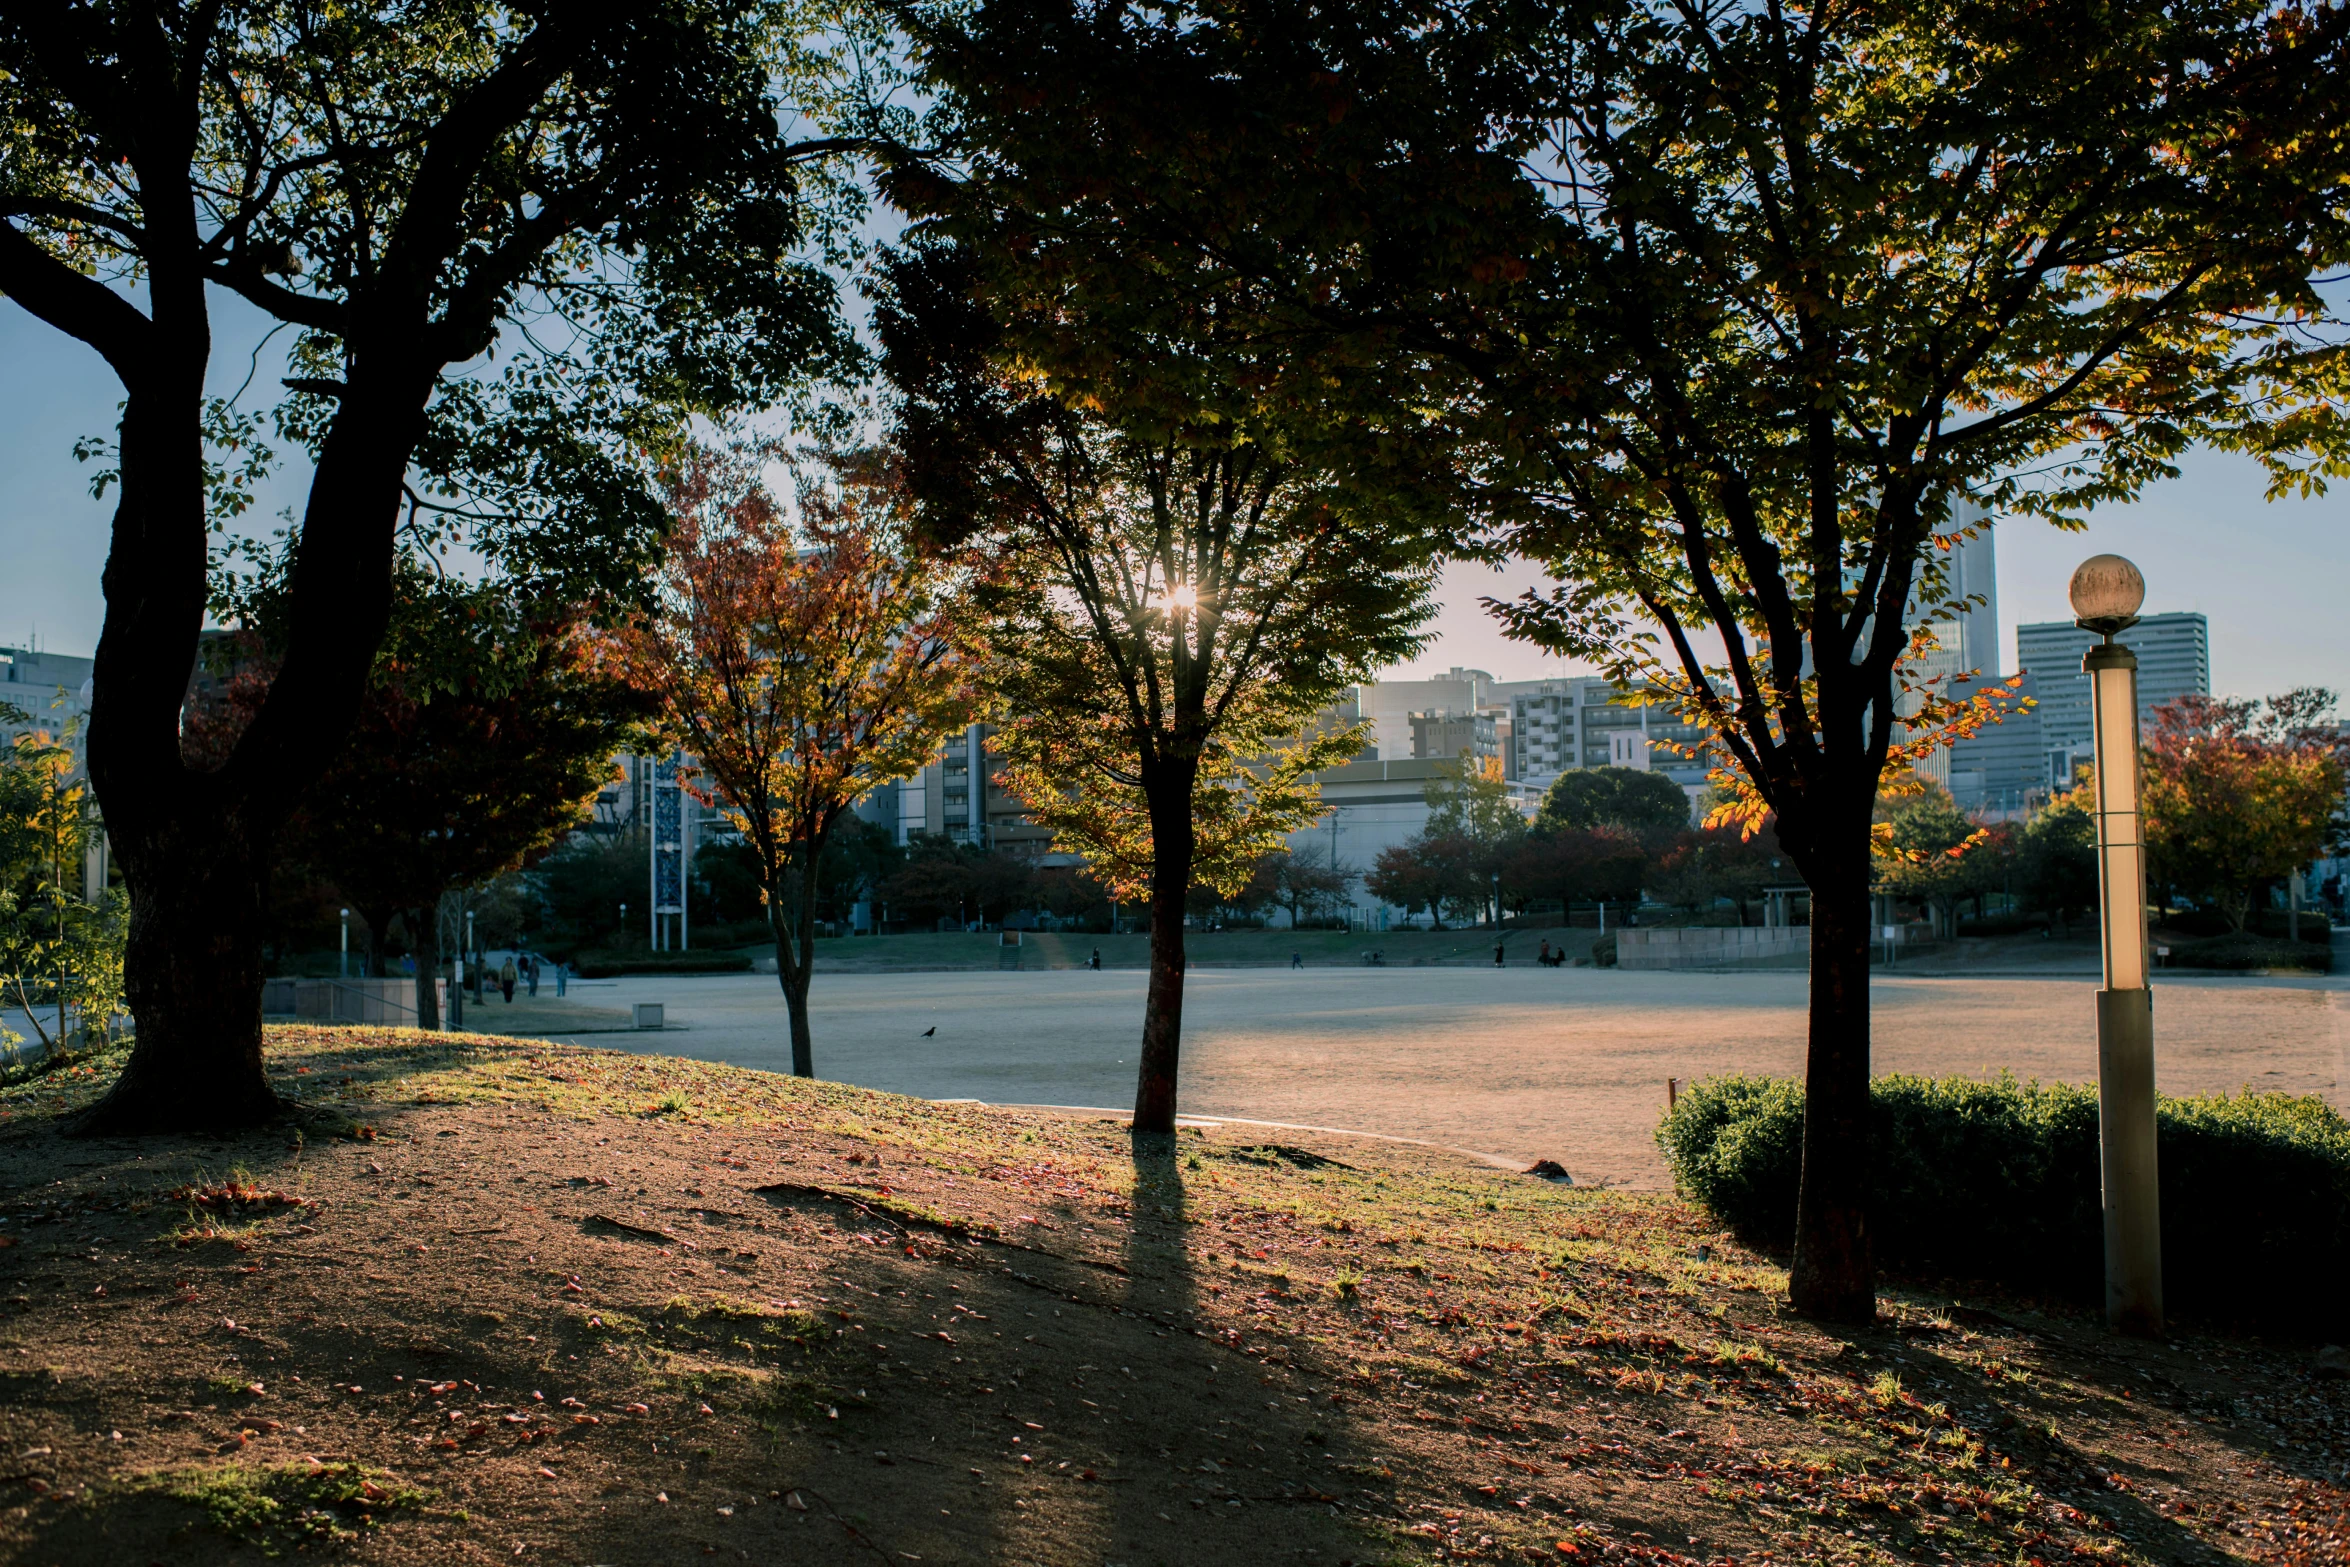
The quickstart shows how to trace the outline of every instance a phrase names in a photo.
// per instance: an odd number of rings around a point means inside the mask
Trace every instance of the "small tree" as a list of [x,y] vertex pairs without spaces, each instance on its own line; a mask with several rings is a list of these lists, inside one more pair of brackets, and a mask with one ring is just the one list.
[[[279,844],[287,871],[322,876],[362,916],[368,943],[366,968],[383,975],[388,934],[397,919],[416,959],[413,1016],[418,1028],[438,1029],[443,899],[534,863],[590,818],[592,803],[652,706],[640,693],[594,669],[587,616],[575,605],[543,601],[510,581],[458,581],[410,552],[396,562],[388,629],[347,738],[320,775],[300,795]],[[216,602],[241,623],[240,668],[219,700],[190,714],[187,743],[198,755],[226,757],[268,702],[285,645],[291,552],[217,588]]]
[[1021,328],[1068,326],[1044,302],[1051,290],[981,201],[950,212],[959,245],[920,243],[894,260],[875,318],[898,399],[896,428],[934,531],[984,550],[992,685],[1007,715],[997,738],[1007,787],[1120,898],[1149,898],[1152,958],[1139,1060],[1135,1130],[1171,1134],[1178,1100],[1186,900],[1196,885],[1229,895],[1245,884],[1256,859],[1323,814],[1313,774],[1354,756],[1360,728],[1310,734],[1316,711],[1361,678],[1417,649],[1429,613],[1428,515],[1382,501],[1351,483],[1361,431],[1332,428],[1308,378],[1290,379],[1278,353],[1226,354],[1208,319],[1150,351],[1111,355],[1055,396],[1021,366],[989,299]]
[[1543,897],[1556,897],[1568,908],[1575,902],[1628,902],[1638,900],[1651,861],[1639,834],[1621,824],[1607,823],[1590,828],[1559,828],[1530,834],[1514,858],[1509,876],[1519,886]]
[[659,701],[664,731],[691,754],[693,796],[720,809],[755,853],[789,1021],[795,1075],[815,1072],[807,1005],[825,852],[838,823],[879,784],[913,775],[972,717],[978,700],[953,569],[914,548],[894,476],[868,461],[798,468],[796,526],[758,475],[770,447],[693,448],[665,477],[673,530],[653,586],[657,608],[635,619],[613,640],[621,669]]
[[1477,764],[1464,753],[1456,777],[1433,779],[1422,791],[1430,809],[1423,835],[1426,839],[1456,841],[1461,847],[1448,857],[1458,885],[1453,900],[1465,908],[1483,907],[1486,918],[1498,925],[1503,897],[1502,881],[1527,830],[1526,818],[1500,774],[1498,763]]
[[1335,863],[1290,851],[1270,857],[1269,877],[1271,901],[1280,903],[1290,914],[1292,928],[1303,928],[1305,921],[1318,916],[1324,911],[1343,907],[1356,875],[1343,861]]
[[2143,805],[2150,875],[2218,908],[2234,933],[2243,933],[2255,896],[2335,848],[2343,839],[2344,739],[2326,718],[2335,700],[2329,690],[2305,688],[2259,701],[2194,697],[2157,709],[2147,743]]
[[1611,823],[1637,831],[1685,828],[1690,822],[1689,798],[1683,788],[1661,773],[1638,769],[1608,766],[1569,770],[1561,774],[1546,791],[1534,821],[1538,829],[1588,829]]
[[1404,909],[1409,916],[1427,909],[1440,929],[1444,902],[1454,895],[1452,870],[1440,854],[1441,846],[1431,845],[1423,837],[1381,850],[1365,880],[1366,889],[1385,903]]
[[1883,832],[1878,843],[1878,890],[1927,904],[1936,936],[1954,935],[1956,903],[1977,890],[1979,873],[1977,855],[1990,836],[1984,828],[1956,807],[1947,792],[1928,785],[1884,813]]
[[[0,753],[0,985],[10,989],[45,1048],[62,1048],[73,1040],[69,1017],[78,1012],[84,1036],[110,1037],[122,1003],[122,972],[127,904],[118,889],[102,889],[95,903],[84,901],[80,885],[86,851],[93,826],[86,787],[78,775],[78,723],[70,720],[56,732],[38,728],[18,734]],[[45,1026],[27,984],[48,990],[56,1025],[54,1037]],[[34,721],[11,704],[0,702],[0,718],[25,725]],[[11,1050],[21,1039],[8,1031],[0,1036]]]
[[1765,889],[1790,877],[1770,827],[1766,823],[1750,834],[1733,828],[1683,829],[1660,855],[1645,890],[1662,900],[1701,913],[1722,898],[1736,903],[1739,925],[1746,925],[1748,904],[1762,897]]
[[2095,909],[2098,895],[2095,821],[2088,808],[2088,791],[2076,790],[2049,801],[2030,816],[2018,837],[2016,869],[2019,884],[2031,907],[2048,913],[2060,933],[2070,913]]

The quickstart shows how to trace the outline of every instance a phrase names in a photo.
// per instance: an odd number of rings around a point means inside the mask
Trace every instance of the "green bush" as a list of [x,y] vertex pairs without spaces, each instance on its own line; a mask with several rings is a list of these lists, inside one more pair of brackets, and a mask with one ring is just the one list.
[[2233,970],[2250,970],[2284,968],[2330,973],[2332,966],[2331,944],[2247,934],[2224,935],[2211,939],[2171,945],[2168,963],[2173,966]]
[[[1887,1076],[1873,1084],[1871,1235],[1878,1264],[1901,1273],[1988,1280],[2090,1303],[2101,1299],[2102,1243],[2096,1092],[2072,1085]],[[2157,1101],[2166,1302],[2173,1313],[2295,1332],[2338,1334],[2350,1315],[2350,1122],[2319,1098],[2250,1093]],[[1701,1082],[1684,1091],[1656,1133],[1680,1191],[1705,1205],[1750,1244],[1782,1252],[1792,1243],[1804,1118],[1800,1084],[1778,1079],[1732,1077]]]
[[629,952],[593,951],[580,953],[572,968],[581,978],[606,978],[624,974],[656,974],[737,973],[751,971],[754,962],[749,954],[719,950],[690,950],[679,952]]

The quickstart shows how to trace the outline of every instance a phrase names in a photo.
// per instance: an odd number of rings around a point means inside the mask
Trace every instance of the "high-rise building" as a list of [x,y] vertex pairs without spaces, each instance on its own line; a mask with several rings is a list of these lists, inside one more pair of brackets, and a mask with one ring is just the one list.
[[[1959,808],[1999,819],[2022,816],[2046,796],[2050,788],[2050,770],[2037,706],[2027,708],[2018,703],[2009,706],[2004,719],[1952,744],[1946,752],[1947,775],[1943,780]],[[1975,679],[1953,681],[1950,695],[1963,699],[1980,687],[2003,684],[2005,677],[1988,674]],[[2033,676],[2025,674],[2018,695],[2037,702],[2040,691]]]
[[1665,707],[1624,705],[1615,701],[1615,688],[1605,679],[1583,677],[1517,683],[1510,688],[1510,729],[1504,775],[1538,794],[1565,771],[1588,767],[1631,765],[1661,771],[1690,789],[1704,785],[1708,763],[1680,755],[1674,747],[1692,745],[1706,734],[1703,728],[1685,723],[1679,713]]
[[[2093,728],[2088,678],[2081,667],[2084,654],[2100,640],[2099,635],[2067,622],[2025,624],[2018,627],[2018,662],[2035,679],[2039,699],[2038,720],[2054,786],[2069,787],[2076,758],[2085,760],[2090,750]],[[2208,625],[2201,613],[2173,612],[2145,616],[2115,639],[2137,654],[2140,724],[2149,725],[2153,709],[2191,695],[2210,694]]]

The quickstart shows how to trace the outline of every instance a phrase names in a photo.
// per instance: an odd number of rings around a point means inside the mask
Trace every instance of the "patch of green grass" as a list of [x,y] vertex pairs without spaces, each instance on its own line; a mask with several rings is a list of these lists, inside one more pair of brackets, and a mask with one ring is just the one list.
[[389,1475],[348,1463],[320,1464],[303,1463],[266,1467],[235,1465],[172,1472],[153,1477],[149,1484],[169,1497],[200,1510],[209,1526],[272,1557],[313,1545],[353,1540],[403,1509],[420,1508],[429,1498],[425,1491],[395,1483]]

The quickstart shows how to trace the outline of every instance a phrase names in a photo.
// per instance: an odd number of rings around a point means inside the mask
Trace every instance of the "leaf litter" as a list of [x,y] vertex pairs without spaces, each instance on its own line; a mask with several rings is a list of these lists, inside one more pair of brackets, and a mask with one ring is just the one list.
[[[230,1141],[240,1174],[213,1182],[185,1146],[61,1141],[47,1120],[101,1088],[103,1075],[0,1092],[0,1224],[15,1310],[0,1344],[0,1438],[24,1455],[0,1482],[0,1557],[225,1563],[257,1547],[397,1562],[919,1559],[924,1562],[1999,1562],[2344,1561],[2345,1384],[2314,1379],[2308,1350],[2185,1331],[2165,1345],[2117,1344],[2082,1314],[1984,1294],[1892,1288],[1879,1326],[1833,1335],[1783,1313],[1783,1275],[1670,1196],[1561,1187],[1429,1150],[1323,1136],[1272,1146],[1205,1129],[1138,1143],[1118,1123],[921,1101],[673,1059],[472,1036],[289,1027],[268,1040],[293,1126]],[[157,1222],[194,1213],[218,1230],[187,1245]]]

